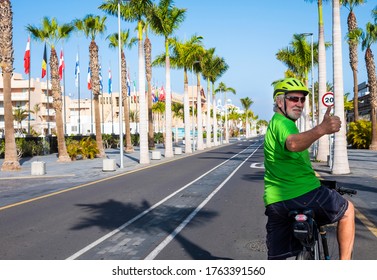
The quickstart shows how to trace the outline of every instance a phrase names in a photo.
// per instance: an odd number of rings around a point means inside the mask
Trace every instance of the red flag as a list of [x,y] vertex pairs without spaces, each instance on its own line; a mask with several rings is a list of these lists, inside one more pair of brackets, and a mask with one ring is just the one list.
[[44,51],[42,63],[42,72],[41,77],[44,78],[47,72],[47,58],[46,45],[45,43],[44,50]]
[[64,60],[63,50],[61,50],[60,54],[59,69],[59,79],[62,80],[63,76],[63,70],[65,69],[65,65]]
[[25,52],[24,57],[24,68],[25,74],[29,74],[30,72],[30,37],[28,37],[28,39]]

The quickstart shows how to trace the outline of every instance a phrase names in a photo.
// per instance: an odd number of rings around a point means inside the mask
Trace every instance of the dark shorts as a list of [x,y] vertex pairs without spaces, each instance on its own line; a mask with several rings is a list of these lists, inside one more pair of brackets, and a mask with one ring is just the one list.
[[297,198],[271,204],[266,207],[265,214],[267,215],[268,219],[266,227],[267,231],[267,237],[268,259],[285,259],[297,255],[302,248],[301,243],[293,236],[292,223],[292,218],[288,217],[289,211],[298,209],[309,208],[313,210],[316,222],[320,225],[330,224],[339,221],[343,216],[348,207],[348,201],[342,197],[339,193],[326,187],[322,186]]

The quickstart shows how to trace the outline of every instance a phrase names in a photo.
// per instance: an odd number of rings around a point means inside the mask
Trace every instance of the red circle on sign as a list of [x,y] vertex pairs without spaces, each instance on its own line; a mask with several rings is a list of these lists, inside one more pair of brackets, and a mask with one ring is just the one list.
[[334,104],[334,94],[331,92],[327,92],[327,93],[323,95],[322,100],[322,104],[327,107],[333,106]]

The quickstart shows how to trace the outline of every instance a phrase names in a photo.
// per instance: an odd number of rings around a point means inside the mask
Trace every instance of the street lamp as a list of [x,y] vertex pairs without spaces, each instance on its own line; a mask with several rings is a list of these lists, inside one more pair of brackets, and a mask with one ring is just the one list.
[[122,88],[122,81],[121,76],[122,78],[121,63],[121,35],[120,14],[120,2],[123,0],[118,0],[118,57],[119,77],[119,125],[120,155],[120,168],[124,168],[124,160],[123,139],[123,107]]

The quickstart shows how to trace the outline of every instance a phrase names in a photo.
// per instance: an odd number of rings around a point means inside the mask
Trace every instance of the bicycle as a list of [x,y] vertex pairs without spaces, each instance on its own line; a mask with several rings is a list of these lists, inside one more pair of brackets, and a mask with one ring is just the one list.
[[[296,257],[296,260],[331,260],[331,254],[329,250],[329,245],[327,239],[327,228],[329,225],[320,226],[316,223],[313,211],[310,209],[297,209],[289,212],[289,217],[293,217],[293,231],[294,235],[300,242],[302,246],[302,249]],[[322,185],[335,190],[342,195],[346,194],[351,196],[357,194],[357,191],[350,189],[338,186],[336,181],[328,180],[321,180]]]

